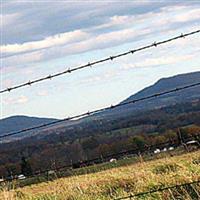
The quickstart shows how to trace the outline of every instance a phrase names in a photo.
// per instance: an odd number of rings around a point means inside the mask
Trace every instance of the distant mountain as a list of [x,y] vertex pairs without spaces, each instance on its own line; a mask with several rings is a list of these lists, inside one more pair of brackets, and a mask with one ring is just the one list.
[[[45,128],[43,131],[37,131],[43,135],[44,132],[46,136],[47,133],[59,133],[62,128],[62,132],[73,130],[78,128],[77,133],[79,132],[79,129],[85,130],[86,127],[92,127],[94,121],[99,121],[99,119],[104,120],[107,124],[107,120],[111,119],[117,121],[119,118],[128,116],[137,115],[142,111],[146,111],[163,108],[169,106],[173,106],[177,104],[185,103],[194,101],[200,99],[200,86],[191,88],[151,99],[120,107],[114,109],[101,112],[91,116],[80,119],[75,121],[65,122],[60,123],[55,126]],[[183,74],[161,79],[153,85],[144,89],[137,93],[131,96],[122,102],[127,102],[148,96],[153,94],[158,93],[169,90],[195,83],[200,82],[200,72],[195,72],[193,73]],[[3,135],[9,132],[16,131],[30,127],[47,123],[57,120],[56,119],[42,118],[22,116],[14,116],[0,120],[0,135]],[[20,137],[25,136],[25,132],[24,134],[18,136]],[[29,136],[34,135],[29,132]],[[34,133],[37,134],[36,130]]]
[[56,120],[58,119],[44,118],[33,117],[23,116],[13,116],[11,117],[5,118],[1,120],[0,121],[0,135],[3,135],[9,132],[16,131],[22,129],[24,129],[28,127],[32,127],[38,125],[51,122]]
[[[98,116],[100,116],[107,117],[105,116],[115,117],[119,116],[123,114],[127,114],[131,112],[137,112],[151,110],[164,107],[182,103],[190,102],[196,99],[200,99],[200,85],[195,87],[176,92],[162,96],[138,102],[134,104],[131,104],[124,106],[111,110],[106,111],[102,113],[99,113]],[[153,85],[146,88],[131,96],[122,102],[122,103],[131,101],[152,95],[158,93],[166,91],[180,87],[200,82],[200,72],[192,72],[194,73],[190,73],[178,75],[172,77],[166,78],[161,79],[158,81]]]

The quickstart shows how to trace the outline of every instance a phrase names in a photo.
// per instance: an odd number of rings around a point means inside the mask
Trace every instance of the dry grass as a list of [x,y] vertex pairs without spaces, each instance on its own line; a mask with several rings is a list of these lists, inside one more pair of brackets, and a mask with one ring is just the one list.
[[[3,200],[103,200],[112,199],[121,196],[127,195],[130,193],[136,193],[157,188],[160,186],[166,186],[179,184],[195,180],[200,179],[200,164],[195,162],[200,158],[200,151],[169,158],[165,158],[153,161],[139,163],[116,168],[111,169],[95,173],[69,177],[67,178],[62,178],[49,182],[42,183],[24,187],[22,188],[7,190],[5,185],[0,193],[0,198]],[[151,199],[163,199],[159,197],[154,197]]]

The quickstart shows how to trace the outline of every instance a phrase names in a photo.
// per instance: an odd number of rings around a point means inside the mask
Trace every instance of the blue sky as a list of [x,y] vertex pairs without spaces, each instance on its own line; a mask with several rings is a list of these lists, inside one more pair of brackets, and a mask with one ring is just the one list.
[[[36,1],[1,0],[1,22],[0,26],[1,32],[1,89],[64,70],[68,67],[72,68],[85,63],[135,48],[184,33],[200,29],[200,2],[196,1]],[[1,95],[1,118],[16,115],[23,115],[61,118],[78,114],[90,110],[118,103],[141,89],[154,83],[161,78],[194,71],[200,71],[200,33],[168,44],[131,55],[98,65],[60,77]]]

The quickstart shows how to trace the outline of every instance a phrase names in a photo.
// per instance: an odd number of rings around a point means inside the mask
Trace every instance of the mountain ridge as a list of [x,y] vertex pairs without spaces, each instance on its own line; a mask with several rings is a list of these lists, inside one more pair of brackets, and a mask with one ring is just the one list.
[[[123,107],[122,110],[126,111],[124,112],[130,111],[134,111],[149,110],[168,106],[179,103],[184,103],[200,97],[200,92],[198,94],[197,91],[200,91],[200,85],[195,87],[186,89],[187,90],[178,91],[174,93],[168,94],[145,101],[138,102],[133,105],[128,105]],[[162,92],[171,90],[176,88],[181,87],[199,82],[200,82],[200,71],[198,72],[194,72],[183,74],[181,74],[166,78],[162,78],[152,85],[147,87],[136,93],[130,96],[120,103],[123,103],[131,101],[148,96]],[[121,109],[122,108],[117,110],[120,111]]]
[[[126,116],[127,114],[140,112],[141,111],[147,111],[153,109],[164,107],[180,103],[190,102],[196,99],[200,99],[200,86],[188,89],[171,94],[166,95],[145,101],[137,102],[137,103],[124,106],[116,108],[112,110],[107,110],[88,117],[83,118],[76,121],[72,121],[71,123],[63,122],[58,127],[62,127],[68,126],[68,124],[74,125],[78,125],[85,122],[89,120],[97,119],[116,118],[116,119],[122,115]],[[199,72],[195,72],[184,74],[176,75],[171,77],[165,78],[160,79],[154,84],[145,88],[142,90],[130,96],[123,101],[121,103],[130,101],[147,96],[157,93],[169,90],[186,85],[192,84],[200,81],[200,70]],[[45,123],[49,123],[59,119],[49,118],[33,117],[29,116],[20,115],[16,116],[13,116],[6,118],[0,120],[0,135],[3,135],[8,132],[16,131],[30,127],[40,125]]]
[[16,116],[11,116],[0,120],[0,135],[6,134],[6,133],[19,130],[20,129],[24,129],[28,127],[36,126],[36,125],[45,123],[49,123],[53,121],[57,120],[59,119],[49,118],[37,117],[21,115],[14,115]]

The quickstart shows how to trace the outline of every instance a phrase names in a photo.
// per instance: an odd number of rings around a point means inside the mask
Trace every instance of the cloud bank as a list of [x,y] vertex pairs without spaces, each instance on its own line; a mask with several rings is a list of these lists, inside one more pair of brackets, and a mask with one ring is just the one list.
[[[200,9],[200,6],[183,5],[181,6],[167,6],[164,4],[155,6],[154,11],[148,11],[139,13],[132,15],[128,11],[128,6],[126,6],[127,14],[125,15],[119,15],[107,16],[98,26],[97,24],[91,25],[86,28],[73,30],[73,31],[58,33],[44,38],[40,40],[36,40],[19,43],[15,42],[15,43],[1,45],[3,67],[16,67],[26,63],[26,65],[38,62],[48,61],[54,59],[65,57],[69,55],[82,53],[99,49],[105,49],[136,41],[143,38],[144,39],[158,33],[162,34],[166,34],[172,30],[175,30],[189,23],[194,25],[198,25]],[[11,26],[23,15],[25,16],[36,8],[29,8],[20,14],[18,13],[5,14],[2,16],[4,20],[2,21],[8,21],[2,26],[6,27],[7,25]],[[91,13],[95,10],[101,16],[102,14],[107,13],[100,5],[92,7],[94,10],[88,10],[86,13]],[[48,16],[48,12],[45,16],[39,16],[37,20],[41,20],[40,17],[45,21]],[[76,13],[70,18],[72,19],[81,15],[81,13]],[[63,10],[71,8],[64,5]],[[57,7],[54,12],[61,12]],[[140,6],[134,4],[133,7]],[[111,6],[111,11],[115,8]],[[99,20],[94,17],[94,21]],[[59,21],[63,21],[61,17]],[[82,15],[85,15],[84,11]],[[38,30],[38,36],[40,33]],[[43,11],[44,8],[40,10]],[[74,21],[75,25],[76,21]]]

